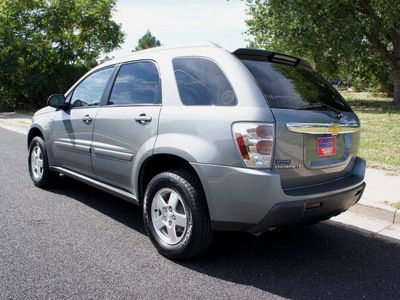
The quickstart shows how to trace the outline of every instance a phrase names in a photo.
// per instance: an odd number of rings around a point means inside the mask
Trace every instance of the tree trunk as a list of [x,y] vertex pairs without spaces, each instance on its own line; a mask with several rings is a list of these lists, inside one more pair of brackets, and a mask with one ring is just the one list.
[[398,64],[397,64],[395,69],[393,71],[394,89],[394,96],[393,103],[396,104],[400,104],[400,68],[400,64]]

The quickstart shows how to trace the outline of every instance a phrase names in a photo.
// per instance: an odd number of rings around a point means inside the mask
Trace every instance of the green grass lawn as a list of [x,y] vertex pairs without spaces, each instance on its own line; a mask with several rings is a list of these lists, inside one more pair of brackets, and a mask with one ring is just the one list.
[[356,112],[361,121],[361,142],[359,155],[367,160],[369,166],[394,171],[400,171],[400,105],[394,105],[391,103],[392,99],[364,92],[359,93],[355,92],[342,92],[342,94]]

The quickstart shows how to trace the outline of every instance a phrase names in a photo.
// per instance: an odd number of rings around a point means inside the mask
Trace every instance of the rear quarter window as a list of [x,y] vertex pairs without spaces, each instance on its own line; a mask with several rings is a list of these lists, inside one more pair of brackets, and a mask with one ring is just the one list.
[[198,57],[182,57],[173,59],[173,66],[176,80],[182,104],[191,106],[195,105],[200,106],[212,105],[219,106],[235,106],[237,103],[237,99],[232,87],[225,75],[216,63],[209,59]]

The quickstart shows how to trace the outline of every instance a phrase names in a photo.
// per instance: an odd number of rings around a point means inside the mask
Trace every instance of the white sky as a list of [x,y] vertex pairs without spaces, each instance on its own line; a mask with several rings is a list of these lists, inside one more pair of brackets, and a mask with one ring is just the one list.
[[207,40],[212,41],[228,49],[233,50],[247,45],[245,32],[246,30],[245,20],[249,18],[245,13],[246,6],[244,1],[236,0],[188,0],[117,0],[117,11],[114,15],[114,20],[118,23],[122,23],[122,31],[126,33],[125,43],[121,45],[121,49],[112,52],[107,55],[110,57],[115,56],[117,57],[129,54],[137,45],[138,41],[146,32],[149,29],[153,35],[160,41],[162,45],[170,45],[188,42]]

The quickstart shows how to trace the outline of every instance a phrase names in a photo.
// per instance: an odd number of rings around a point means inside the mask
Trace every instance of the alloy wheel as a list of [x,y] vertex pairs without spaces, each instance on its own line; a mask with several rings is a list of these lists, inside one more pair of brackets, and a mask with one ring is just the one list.
[[185,236],[188,224],[187,209],[185,202],[183,200],[181,195],[174,190],[169,188],[163,188],[157,192],[153,199],[151,207],[151,222],[157,234],[161,240],[170,245],[178,244]]

